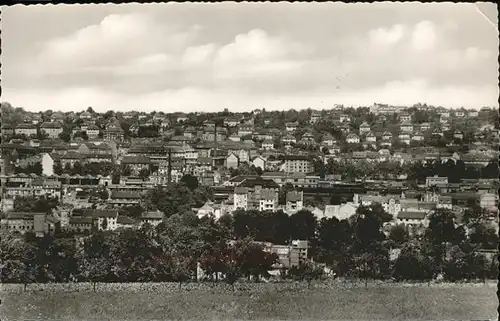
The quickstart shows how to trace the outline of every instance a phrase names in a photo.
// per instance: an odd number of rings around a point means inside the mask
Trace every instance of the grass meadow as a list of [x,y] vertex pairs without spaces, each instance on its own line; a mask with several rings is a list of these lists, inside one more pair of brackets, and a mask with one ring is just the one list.
[[498,318],[497,282],[454,284],[398,284],[370,282],[367,287],[361,282],[332,281],[312,284],[310,289],[305,283],[237,284],[234,292],[227,284],[184,284],[180,290],[177,283],[154,283],[98,284],[94,293],[91,284],[48,284],[30,285],[24,293],[22,285],[1,284],[1,320],[160,320],[306,320],[375,320],[492,320]]

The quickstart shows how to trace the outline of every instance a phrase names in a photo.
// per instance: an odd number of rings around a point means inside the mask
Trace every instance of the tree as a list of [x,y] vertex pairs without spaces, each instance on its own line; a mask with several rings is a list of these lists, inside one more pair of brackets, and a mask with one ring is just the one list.
[[291,231],[291,238],[297,240],[308,240],[312,241],[315,237],[315,234],[317,222],[316,217],[310,211],[306,210],[300,210],[294,214],[290,217]]
[[63,174],[63,169],[62,165],[60,161],[55,161],[53,165],[53,170],[56,175],[60,175]]
[[74,175],[83,175],[83,168],[81,164],[78,161],[74,163],[72,168],[71,170],[71,174]]
[[198,179],[195,177],[189,174],[187,174],[183,176],[180,181],[186,185],[190,190],[194,190],[199,187]]
[[69,131],[65,130],[62,130],[64,131],[59,134],[59,139],[63,140],[65,142],[69,142],[71,139],[71,134]]
[[494,226],[489,225],[485,223],[477,224],[473,229],[469,236],[470,242],[479,246],[484,249],[497,249],[498,245],[499,238]]
[[459,232],[455,225],[454,221],[456,216],[452,211],[445,209],[438,209],[429,216],[429,225],[425,232],[426,239],[433,244],[440,245],[444,243],[448,243],[457,244],[463,240]]
[[323,218],[319,223],[317,231],[317,247],[318,247],[315,259],[321,262],[324,262],[333,267],[337,273],[344,274],[348,269],[348,261],[349,261],[347,248],[350,246],[353,232],[349,224],[346,220],[339,221],[336,217],[331,218]]
[[131,171],[130,166],[126,165],[125,164],[122,168],[121,174],[122,176],[126,176],[126,177],[131,175]]
[[0,249],[2,254],[0,257],[0,265],[2,282],[16,282],[23,283],[25,292],[28,284],[36,280],[36,248],[27,242],[22,236],[9,233],[2,233],[0,239]]
[[392,276],[397,280],[430,280],[433,276],[431,263],[428,257],[425,257],[421,252],[419,245],[414,243],[405,243],[402,247],[401,251],[394,264]]
[[253,275],[258,282],[260,276],[262,275],[266,276],[268,272],[277,261],[277,256],[273,253],[264,252],[261,245],[254,243],[251,238],[248,237],[237,241],[234,245],[234,260],[238,266],[239,273],[249,279]]
[[145,168],[142,168],[139,172],[139,177],[144,180],[145,179],[149,177],[150,176],[150,172],[149,169]]
[[355,215],[350,218],[351,224],[354,232],[353,239],[352,248],[356,253],[372,252],[373,248],[378,248],[385,239],[385,236],[382,230],[383,223],[389,221],[392,217],[384,211],[380,204],[375,204],[368,207],[366,206],[359,206]]
[[86,280],[92,281],[94,293],[96,291],[96,283],[106,281],[112,272],[113,264],[110,253],[110,247],[105,236],[102,232],[93,235],[84,241],[83,248],[82,250],[78,252],[77,260],[79,268],[79,274]]
[[307,262],[291,268],[288,273],[289,277],[295,280],[306,281],[308,289],[310,289],[312,281],[321,279],[324,274],[324,269],[321,267],[316,265],[311,262]]
[[402,245],[409,240],[409,234],[408,230],[403,224],[399,225],[392,226],[389,232],[389,239],[393,241],[396,245],[400,246]]
[[182,283],[187,281],[191,279],[192,275],[193,259],[190,257],[185,257],[181,255],[175,253],[171,255],[171,262],[172,276],[173,280],[178,282],[180,291],[182,287]]
[[379,278],[384,274],[384,270],[386,270],[389,263],[388,256],[386,255],[367,252],[359,254],[355,258],[357,275],[365,280],[365,287],[367,287],[368,278]]
[[30,197],[23,198],[16,198],[14,204],[14,210],[20,212],[40,212],[48,214],[52,212],[52,209],[56,208],[58,204],[58,199],[54,198],[38,197],[40,198]]

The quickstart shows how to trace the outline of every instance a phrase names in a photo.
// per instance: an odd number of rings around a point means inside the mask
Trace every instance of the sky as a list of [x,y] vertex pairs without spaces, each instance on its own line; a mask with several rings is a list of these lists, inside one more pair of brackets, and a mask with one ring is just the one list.
[[2,101],[33,111],[45,110],[78,111],[90,106],[97,111],[161,111],[165,112],[192,111],[211,112],[226,109],[237,112],[263,108],[270,110],[305,109],[331,109],[336,103],[351,106],[369,106],[375,103],[412,105],[419,102],[453,108],[465,107],[478,109],[484,106],[498,107],[498,32],[497,7],[492,3],[399,3],[383,2],[371,4],[317,3],[199,3],[64,5],[39,5],[2,7],[1,25],[2,35]]

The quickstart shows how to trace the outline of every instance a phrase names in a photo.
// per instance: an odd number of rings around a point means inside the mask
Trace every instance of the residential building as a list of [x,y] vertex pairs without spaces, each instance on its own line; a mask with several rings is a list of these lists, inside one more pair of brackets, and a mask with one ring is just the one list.
[[123,215],[117,217],[117,229],[128,229],[135,228],[138,226],[136,221],[134,219],[127,216],[121,216]]
[[453,133],[453,138],[457,139],[461,139],[460,140],[464,138],[464,136],[463,132],[462,132],[459,130],[455,130],[454,135]]
[[360,141],[359,136],[353,133],[349,133],[346,138],[346,142],[350,144],[356,144],[360,143]]
[[375,134],[371,132],[369,132],[365,137],[366,142],[372,143],[376,143],[377,142],[377,138]]
[[254,126],[252,125],[247,124],[243,124],[238,127],[238,134],[240,137],[252,135],[252,134],[254,130]]
[[124,132],[119,123],[112,123],[108,125],[108,126],[104,131],[103,136],[104,140],[109,141],[116,141],[120,142],[123,141],[124,137]]
[[498,209],[498,198],[499,200],[498,194],[494,193],[484,193],[480,195],[480,204],[481,208],[483,208],[489,211],[495,211],[495,213]]
[[424,132],[428,131],[431,127],[429,123],[425,122],[423,123],[421,123],[420,125],[420,129],[423,133]]
[[404,120],[400,127],[401,131],[404,133],[412,133],[413,131],[413,125],[410,120],[406,120],[405,122]]
[[163,221],[164,217],[164,213],[158,210],[159,211],[153,211],[143,212],[141,215],[140,220],[140,224],[142,225],[146,223],[147,223],[155,227],[161,223]]
[[271,253],[275,253],[278,257],[278,265],[283,268],[289,268],[298,266],[306,262],[308,258],[308,250],[309,246],[308,241],[297,240],[293,240],[290,245],[277,245],[270,243],[262,243],[264,251]]
[[404,123],[405,122],[411,122],[411,116],[410,114],[406,112],[403,112],[399,114],[399,120]]
[[287,145],[289,145],[293,143],[294,144],[296,143],[296,139],[293,135],[289,134],[285,135],[282,139],[282,142]]
[[265,150],[273,150],[274,148],[274,144],[272,140],[265,140],[262,144],[262,148]]
[[61,133],[63,132],[63,128],[61,124],[54,122],[45,122],[40,125],[40,131],[48,135],[48,138],[52,138],[53,139],[58,138]]
[[95,226],[99,231],[104,230],[116,230],[117,227],[118,211],[114,210],[84,210],[82,217],[92,217],[95,221]]
[[398,136],[399,140],[403,143],[409,145],[411,140],[410,138],[410,134],[406,133],[400,133]]
[[400,211],[397,216],[396,221],[397,224],[402,224],[406,226],[421,227],[427,227],[429,222],[427,218],[427,213],[422,211]]
[[225,165],[227,169],[231,168],[235,169],[238,168],[239,164],[239,158],[235,154],[231,152],[226,158],[225,161]]
[[297,122],[287,122],[285,125],[286,132],[293,132],[297,130],[298,124]]
[[363,122],[360,126],[359,129],[360,135],[362,135],[370,132],[371,131],[371,127],[370,126],[367,122]]
[[318,122],[321,118],[321,113],[318,111],[313,111],[310,118],[310,123],[313,124]]
[[26,137],[35,136],[37,135],[37,129],[36,125],[23,123],[16,126],[15,130],[14,128],[14,133],[17,135],[25,135]]
[[324,135],[323,134],[322,140],[322,144],[323,144],[330,147],[331,146],[332,146],[336,143],[336,139],[330,134],[328,133]]
[[86,130],[86,133],[89,139],[95,139],[99,137],[100,131],[99,127],[98,127],[94,124],[92,124],[88,126]]
[[1,134],[3,138],[12,136],[14,133],[14,127],[9,124],[3,123],[1,129]]
[[349,123],[350,121],[350,116],[347,114],[341,114],[339,118],[339,121],[342,123]]
[[417,132],[416,133],[412,135],[411,140],[418,141],[423,141],[424,139],[424,135],[419,131]]
[[240,209],[244,210],[248,210],[248,203],[249,189],[245,187],[236,187],[234,191],[234,198],[233,202],[234,206],[234,210]]
[[278,203],[278,193],[273,189],[264,189],[260,192],[259,203],[259,211],[273,211],[273,212],[277,209]]
[[356,212],[357,208],[354,204],[350,203],[343,203],[345,204],[337,205],[326,205],[325,208],[324,212],[323,217],[330,218],[334,217],[340,220],[348,219],[353,216]]
[[266,168],[266,160],[265,158],[261,156],[256,156],[252,161],[252,163],[256,168],[260,168],[264,171]]
[[478,117],[478,113],[479,115],[478,111],[474,110],[471,110],[467,112],[467,115],[469,118]]
[[285,172],[290,173],[309,173],[313,171],[313,167],[311,159],[306,156],[290,155],[284,157],[284,161],[283,168]]
[[74,232],[80,233],[84,233],[85,232],[90,233],[92,230],[94,226],[94,221],[93,217],[92,217],[73,216],[69,218],[69,222],[68,229]]
[[31,212],[11,212],[7,214],[6,218],[2,220],[1,224],[3,228],[10,232],[18,232],[22,234],[29,232],[33,232],[37,237],[41,237],[47,234],[53,234],[59,224],[59,220],[58,220],[52,216],[45,213]]
[[121,166],[130,168],[132,176],[138,176],[141,170],[144,169],[150,171],[151,167],[151,161],[150,157],[146,156],[124,156],[122,160],[121,161]]
[[286,195],[286,212],[290,213],[294,213],[303,209],[303,192],[301,191],[288,191]]
[[426,187],[431,187],[446,188],[448,185],[448,177],[438,177],[436,174],[435,176],[426,178]]

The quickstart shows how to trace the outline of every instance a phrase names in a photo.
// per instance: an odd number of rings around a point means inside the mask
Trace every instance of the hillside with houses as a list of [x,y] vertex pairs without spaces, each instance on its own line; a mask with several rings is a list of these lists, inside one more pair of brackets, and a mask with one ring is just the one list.
[[[422,242],[437,225],[446,224],[459,235],[445,242],[448,250],[466,241],[473,245],[475,253],[494,253],[498,239],[498,112],[485,106],[479,110],[449,109],[419,104],[409,107],[392,106],[381,104],[358,108],[335,106],[328,110],[270,111],[259,109],[244,113],[232,113],[227,110],[218,113],[114,112],[98,113],[91,108],[78,112],[61,112],[49,110],[33,113],[3,102],[1,133],[1,198],[2,230],[6,233],[44,237],[69,237],[83,242],[103,233],[121,233],[153,228],[159,233],[180,225],[179,218],[229,225],[224,237],[232,241],[250,238],[262,245],[266,252],[280,253],[280,267],[289,268],[314,261],[325,264],[343,275],[350,270],[337,261],[340,243],[347,245],[357,235],[356,222],[367,220],[368,230],[391,242],[383,248],[397,256],[411,240]],[[336,239],[337,232],[347,234],[342,241]]]

